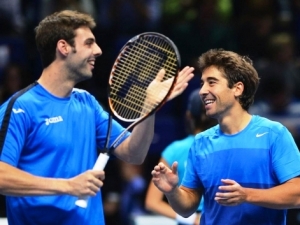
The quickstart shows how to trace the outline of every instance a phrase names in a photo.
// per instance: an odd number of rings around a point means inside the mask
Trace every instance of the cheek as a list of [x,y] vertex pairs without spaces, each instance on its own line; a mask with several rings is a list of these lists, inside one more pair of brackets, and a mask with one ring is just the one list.
[[217,93],[216,92],[217,99],[221,105],[226,105],[231,104],[235,101],[236,101],[234,93],[230,90],[225,90],[221,91]]

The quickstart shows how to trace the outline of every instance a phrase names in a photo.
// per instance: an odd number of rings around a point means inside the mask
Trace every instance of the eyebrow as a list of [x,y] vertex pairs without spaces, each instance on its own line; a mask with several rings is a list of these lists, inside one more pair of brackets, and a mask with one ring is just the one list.
[[85,43],[92,42],[96,42],[95,38],[89,38],[85,40]]
[[[220,80],[215,77],[207,77],[206,80],[209,81],[218,81]],[[201,78],[202,83],[203,81],[203,79]]]

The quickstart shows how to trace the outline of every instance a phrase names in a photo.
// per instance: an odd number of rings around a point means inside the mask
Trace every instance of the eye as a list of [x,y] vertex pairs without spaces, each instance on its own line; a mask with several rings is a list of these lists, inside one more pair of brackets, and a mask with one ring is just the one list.
[[212,80],[208,82],[210,86],[215,84],[216,82],[213,80]]
[[86,42],[86,44],[90,46],[94,43],[92,41],[90,41]]
[[89,46],[92,46],[95,42],[95,40],[93,39],[89,39],[85,41],[85,44]]

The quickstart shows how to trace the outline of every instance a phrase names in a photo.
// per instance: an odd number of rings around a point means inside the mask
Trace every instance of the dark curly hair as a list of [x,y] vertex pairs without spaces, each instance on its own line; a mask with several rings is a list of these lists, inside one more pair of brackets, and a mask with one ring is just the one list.
[[258,74],[253,65],[252,61],[249,57],[240,55],[236,53],[231,51],[227,51],[223,49],[211,49],[200,56],[198,61],[201,74],[203,70],[211,66],[214,66],[220,70],[228,82],[228,87],[231,88],[238,82],[242,82],[244,85],[244,90],[241,96],[239,96],[239,101],[243,109],[248,110],[251,105],[254,101],[254,97],[258,87],[260,78],[259,80]]

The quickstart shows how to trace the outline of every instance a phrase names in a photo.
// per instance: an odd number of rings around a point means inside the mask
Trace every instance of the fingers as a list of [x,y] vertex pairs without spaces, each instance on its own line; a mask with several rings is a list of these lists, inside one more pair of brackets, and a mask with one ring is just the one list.
[[216,199],[216,198],[214,199],[220,204],[224,206],[235,206],[241,203],[240,202],[238,199],[238,198],[221,199]]
[[190,79],[189,78],[188,79],[189,75],[193,74],[194,70],[194,68],[192,67],[187,66],[185,67],[179,72],[178,79],[181,82],[186,82]]
[[103,181],[105,177],[105,175],[103,171],[99,171],[91,170],[87,172],[89,173],[85,184],[87,189],[88,195],[95,196],[100,189],[103,185]]
[[160,162],[159,164],[155,166],[151,173],[151,176],[152,174],[154,180],[156,180],[160,178],[160,175],[165,174],[167,173],[169,169],[164,163]]
[[79,175],[68,180],[70,188],[70,194],[76,196],[80,197],[87,196],[95,196],[100,189],[103,185],[103,181],[105,177],[104,171],[89,170]]
[[223,184],[230,185],[236,184],[237,183],[233,180],[229,179],[221,179],[221,181]]
[[228,199],[233,197],[233,194],[231,193],[227,193],[217,192],[215,196],[216,196],[215,199],[216,200]]
[[236,181],[228,179],[221,179],[221,182],[225,185],[219,186],[219,188],[220,192],[217,192],[215,196],[215,202],[216,200],[219,204],[227,206],[233,206],[237,205],[246,201],[246,196],[245,189],[239,185]]
[[93,184],[91,187],[92,189],[95,193],[96,194],[100,189],[103,185],[103,180],[105,179],[105,175],[103,171],[98,171],[92,170],[91,172],[93,175],[94,176],[92,180],[91,181],[92,185]]
[[237,194],[235,193],[230,193],[232,192],[226,193],[222,193],[218,192],[217,194],[216,192],[215,201],[216,201],[220,204],[222,205],[229,206],[237,205],[240,201],[239,202],[239,197],[235,195]]
[[158,73],[155,79],[158,81],[162,81],[164,77],[165,73],[166,72],[164,68],[162,68]]
[[159,163],[159,164],[155,166],[151,173],[153,175],[159,174],[159,173],[164,171],[166,167],[163,163]]
[[188,84],[188,83],[194,76],[193,72],[195,68],[187,66],[180,71],[177,78],[176,83],[172,92],[168,99],[168,101],[171,100],[179,95],[187,88]]
[[177,84],[183,85],[188,84],[189,81],[193,78],[194,74],[193,75],[194,68],[192,67],[187,66],[183,68],[179,73],[177,80]]
[[238,190],[238,189],[240,186],[238,183],[233,180],[227,179],[221,179],[221,182],[225,185],[219,186],[219,190],[223,191],[230,192]]

